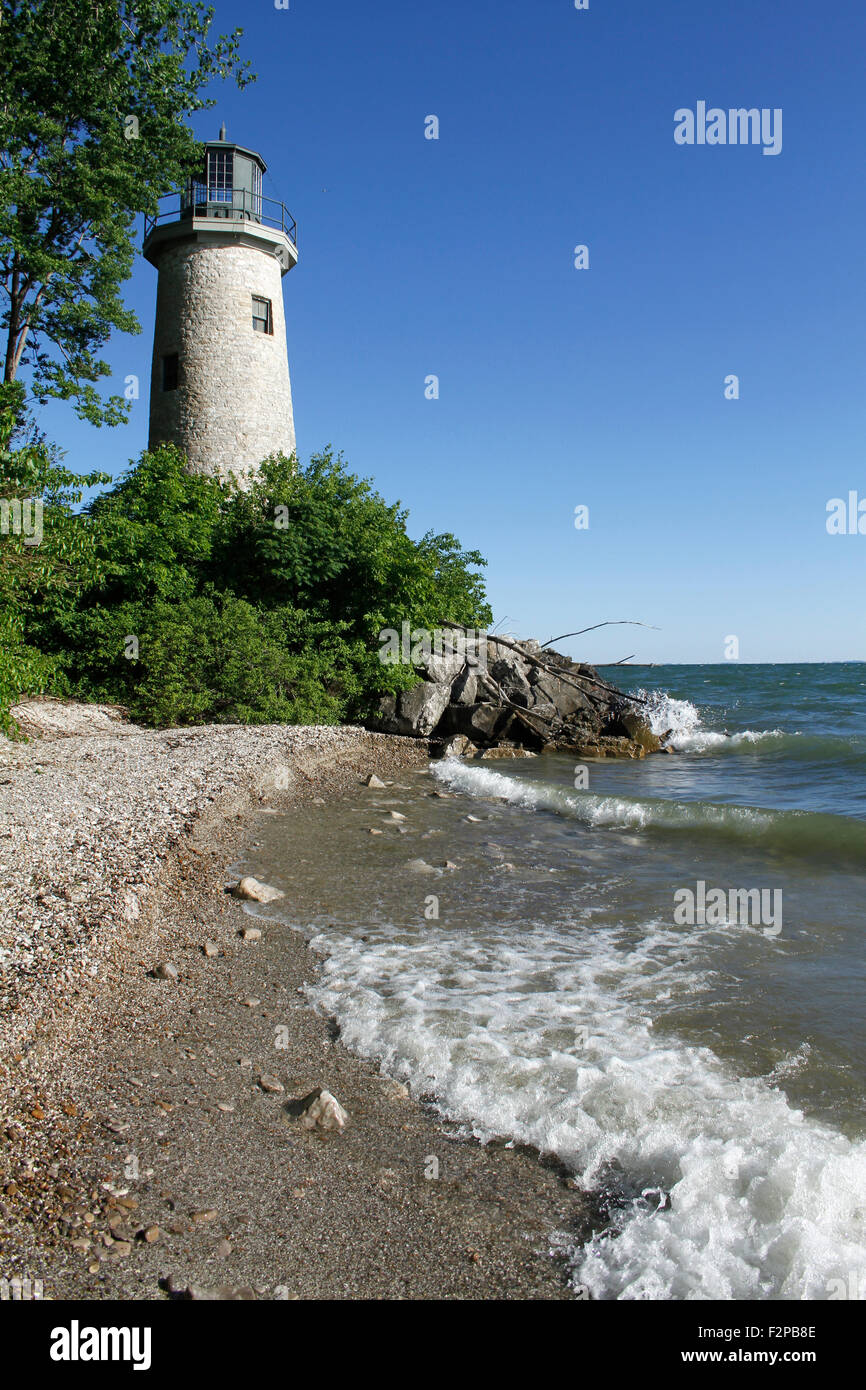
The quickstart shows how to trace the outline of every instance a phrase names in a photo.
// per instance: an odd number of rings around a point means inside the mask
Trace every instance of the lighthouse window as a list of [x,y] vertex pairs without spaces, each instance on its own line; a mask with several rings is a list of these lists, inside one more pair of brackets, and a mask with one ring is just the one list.
[[208,184],[209,188],[208,197],[210,202],[231,202],[233,194],[233,152],[210,150],[208,154]]
[[253,327],[255,331],[267,334],[273,334],[272,305],[270,300],[263,298],[252,296],[252,315]]
[[162,391],[172,391],[178,389],[179,357],[177,353],[162,356]]

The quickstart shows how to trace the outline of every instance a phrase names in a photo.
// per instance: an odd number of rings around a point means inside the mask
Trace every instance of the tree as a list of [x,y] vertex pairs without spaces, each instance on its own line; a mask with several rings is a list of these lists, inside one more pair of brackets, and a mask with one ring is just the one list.
[[477,551],[463,551],[454,535],[428,533],[415,542],[406,531],[408,513],[397,504],[388,504],[369,483],[348,471],[343,457],[327,449],[302,469],[281,456],[264,461],[247,492],[238,494],[218,535],[218,571],[238,593],[255,593],[259,602],[288,602],[349,621],[360,636],[373,643],[382,628],[399,627],[404,619],[433,630],[446,620],[483,624],[492,619],[481,576],[473,572],[487,563]]
[[20,693],[60,692],[66,685],[57,655],[45,651],[33,637],[32,620],[37,614],[40,623],[55,621],[81,588],[98,581],[99,567],[90,537],[74,513],[86,488],[110,482],[109,474],[95,472],[81,477],[58,465],[49,447],[39,439],[13,451],[9,446],[21,413],[23,390],[19,383],[0,385],[0,731],[10,732],[9,706]]
[[120,289],[133,270],[135,215],[156,212],[159,199],[198,168],[201,150],[184,120],[215,102],[203,94],[211,82],[233,77],[240,87],[254,79],[237,55],[241,31],[208,40],[214,11],[193,0],[0,0],[0,286],[4,307],[0,323],[5,339],[3,381],[14,382],[23,366],[31,368],[33,397],[41,404],[51,397],[75,401],[78,415],[97,425],[124,421],[129,405],[120,395],[102,399],[95,385],[111,371],[98,354],[113,330],[141,332],[136,316],[123,305]]

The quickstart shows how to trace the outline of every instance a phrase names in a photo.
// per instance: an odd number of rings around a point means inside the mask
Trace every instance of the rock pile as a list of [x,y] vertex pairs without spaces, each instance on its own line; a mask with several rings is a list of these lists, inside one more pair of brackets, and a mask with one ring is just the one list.
[[646,753],[664,750],[664,739],[654,734],[641,711],[640,702],[607,684],[592,666],[576,662],[531,640],[518,641],[490,636],[470,650],[455,637],[454,642],[439,643],[436,652],[417,652],[419,681],[413,688],[382,699],[379,710],[367,726],[378,731],[432,740],[434,750],[447,755],[468,753],[487,757],[559,751],[582,757],[644,757]]

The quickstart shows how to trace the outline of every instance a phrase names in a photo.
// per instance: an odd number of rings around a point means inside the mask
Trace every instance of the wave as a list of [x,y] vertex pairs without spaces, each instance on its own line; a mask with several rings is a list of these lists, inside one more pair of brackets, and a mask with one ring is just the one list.
[[866,761],[866,746],[861,738],[829,734],[806,734],[775,728],[764,730],[747,729],[732,733],[706,728],[699,708],[690,700],[674,698],[664,691],[639,689],[633,692],[647,702],[644,710],[653,732],[659,736],[669,735],[669,743],[678,752],[701,753],[743,753],[814,760],[824,762],[838,760]]
[[512,777],[499,772],[449,759],[432,765],[433,775],[454,790],[474,797],[501,799],[531,811],[549,811],[588,826],[666,834],[687,834],[731,841],[800,858],[820,858],[825,864],[862,866],[866,860],[866,822],[829,814],[695,801],[640,798],[596,794],[586,791],[569,791],[552,783]]
[[572,1264],[573,1280],[597,1299],[831,1299],[855,1277],[866,1291],[866,1145],[803,1115],[767,1077],[740,1078],[708,1050],[654,1030],[651,1014],[661,986],[683,983],[682,939],[657,922],[646,922],[638,943],[615,927],[585,931],[527,923],[519,937],[488,927],[470,938],[435,930],[410,940],[401,929],[384,927],[360,942],[351,935],[326,933],[312,944],[328,956],[311,997],[339,1020],[344,1042],[407,1082],[415,1095],[435,1093],[440,1112],[483,1141],[504,1136],[559,1155],[607,1212],[607,1225],[582,1249],[563,1233],[556,1243]]

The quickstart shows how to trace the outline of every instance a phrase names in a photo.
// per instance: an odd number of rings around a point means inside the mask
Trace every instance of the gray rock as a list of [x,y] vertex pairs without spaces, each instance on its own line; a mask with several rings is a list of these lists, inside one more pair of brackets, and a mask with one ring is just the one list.
[[268,1074],[262,1074],[259,1078],[258,1084],[263,1091],[270,1094],[280,1094],[284,1092],[285,1088],[278,1078]]
[[536,709],[542,703],[549,702],[562,719],[568,718],[576,712],[592,713],[592,706],[586,695],[572,685],[550,674],[536,670],[533,682],[536,695]]
[[405,726],[402,732],[425,737],[433,733],[450,699],[450,685],[442,683],[423,683],[415,686],[412,690],[401,692],[399,708],[401,720]]
[[489,666],[489,675],[494,680],[508,700],[525,708],[529,707],[532,697],[532,690],[528,677],[528,666],[512,653],[495,661]]
[[536,755],[525,747],[505,745],[501,744],[477,750],[474,755],[475,760],[492,761],[531,757]]
[[406,867],[413,872],[423,874],[431,874],[436,872],[435,868],[421,858],[416,858],[407,862]]
[[349,1117],[347,1113],[332,1094],[324,1088],[317,1088],[298,1101],[289,1103],[286,1108],[291,1115],[299,1118],[304,1129],[320,1129],[326,1132],[343,1129]]
[[[431,755],[443,759],[462,756],[472,750],[474,746],[464,734],[457,734],[441,742],[437,742],[431,745]],[[435,792],[427,794],[441,797],[442,793]]]
[[435,683],[451,685],[466,665],[466,659],[464,654],[449,647],[448,643],[443,643],[443,650],[441,655],[431,652],[430,654],[422,653],[420,665],[425,672],[428,680]]
[[463,734],[475,744],[493,742],[497,735],[509,722],[510,714],[499,705],[491,702],[481,702],[474,705],[450,708],[449,713],[457,727],[448,731],[452,733]]
[[179,979],[179,969],[171,962],[162,962],[156,968],[154,973],[158,978],[176,981]]
[[544,722],[535,711],[524,713],[516,709],[511,715],[507,723],[500,732],[501,739],[507,737],[510,742],[523,748],[537,751],[553,740],[562,726],[558,719],[550,723]]
[[234,896],[246,900],[267,903],[281,899],[285,896],[284,892],[261,882],[250,876],[243,877],[233,890]]
[[474,671],[467,669],[454,681],[451,693],[451,703],[459,705],[470,705],[477,702],[478,694],[478,678]]
[[421,682],[409,690],[400,692],[397,697],[385,697],[380,704],[380,713],[372,725],[384,732],[413,737],[428,737],[432,734],[449,702],[450,696],[450,683]]
[[600,755],[636,757],[663,747],[623,694],[603,687],[594,668],[530,640],[516,642],[487,637],[486,662],[480,665],[469,653],[448,649],[440,656],[424,655],[421,668],[427,678],[411,690],[382,700],[379,716],[367,726],[384,732],[436,740],[430,754],[441,757],[443,746],[456,735],[468,738],[475,747],[488,748],[507,743],[535,752],[567,751],[578,745],[595,745],[601,737],[607,738]]
[[531,713],[537,721],[543,721],[552,726],[560,720],[560,715],[555,705],[543,695],[535,693],[531,707]]
[[326,1090],[322,1090],[318,1097],[306,1111],[301,1119],[301,1123],[304,1128],[317,1128],[327,1131],[339,1130],[343,1129],[349,1117],[347,1113],[332,1094]]

